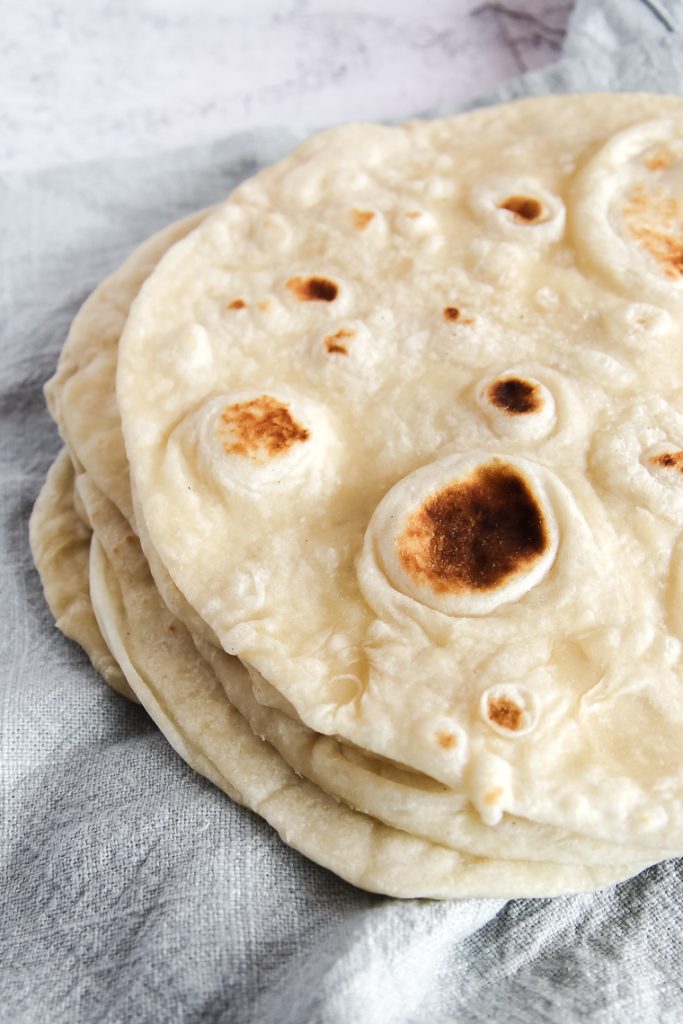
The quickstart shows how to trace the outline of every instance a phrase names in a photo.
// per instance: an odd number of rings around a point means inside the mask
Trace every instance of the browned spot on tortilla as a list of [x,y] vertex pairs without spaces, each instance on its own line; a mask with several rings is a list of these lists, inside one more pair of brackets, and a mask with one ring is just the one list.
[[267,311],[271,306],[271,301],[268,299],[264,299],[259,301],[258,306],[262,311]]
[[675,155],[667,145],[662,145],[644,161],[648,170],[653,171],[663,170],[669,168],[673,163],[675,159]]
[[176,626],[174,623],[170,623],[168,628],[169,632],[174,633],[176,632]]
[[226,435],[222,445],[226,454],[235,454],[254,459],[261,459],[282,455],[295,444],[308,439],[311,433],[293,418],[287,405],[268,395],[263,395],[257,398],[229,405],[222,412],[218,429],[219,436]]
[[460,315],[460,311],[457,307],[449,306],[444,309],[443,314],[445,319],[449,321],[455,321],[459,319]]
[[354,226],[357,230],[363,230],[375,216],[374,212],[370,211],[354,209],[351,213]]
[[542,404],[538,386],[530,381],[514,377],[498,379],[490,384],[487,390],[488,397],[492,404],[513,415],[525,414],[538,411]]
[[125,539],[127,544],[131,546],[135,546],[138,542],[138,538],[133,533],[127,534]]
[[331,354],[348,354],[348,348],[342,343],[343,339],[355,336],[355,331],[346,328],[342,328],[334,333],[329,335],[324,339],[326,351]]
[[457,744],[457,736],[451,732],[445,731],[440,731],[436,733],[437,743],[444,749],[453,749]]
[[517,731],[520,727],[522,723],[523,713],[523,709],[511,699],[504,696],[488,699],[488,715],[491,721],[504,728],[513,731]]
[[679,203],[675,197],[657,190],[649,190],[641,182],[631,190],[622,211],[627,230],[633,239],[660,264],[665,275],[674,280],[683,276],[683,225]]
[[683,474],[683,450],[676,452],[666,452],[659,455],[650,457],[650,462],[661,467],[676,469]]
[[539,200],[531,197],[516,195],[509,197],[500,204],[498,208],[507,210],[513,214],[518,220],[530,223],[539,219],[543,212],[543,205]]
[[499,460],[478,467],[466,478],[450,484],[426,499],[420,508],[410,515],[405,528],[397,543],[398,556],[406,572],[420,584],[428,584],[435,593],[494,590],[520,570],[526,569],[547,550],[549,539],[542,511],[523,476],[513,467]]
[[326,278],[314,276],[306,278],[298,277],[291,277],[287,282],[287,288],[301,301],[322,301],[329,302],[334,300],[338,293],[338,287],[336,283]]
[[411,219],[415,219],[419,218],[423,215],[421,211],[410,211],[406,212],[405,216]]
[[228,309],[242,309],[246,307],[246,302],[242,299],[235,299],[229,304]]

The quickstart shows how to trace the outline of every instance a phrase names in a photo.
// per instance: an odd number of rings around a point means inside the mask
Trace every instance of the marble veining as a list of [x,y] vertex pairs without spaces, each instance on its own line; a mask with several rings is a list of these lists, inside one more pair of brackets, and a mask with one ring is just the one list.
[[68,161],[147,153],[217,138],[231,132],[269,124],[289,124],[315,127],[347,120],[404,118],[456,105],[525,70],[541,66],[558,56],[572,4],[566,0],[512,0],[508,3],[467,0],[377,0],[372,5],[354,0],[252,0],[247,5],[198,0],[191,6],[183,0],[97,0],[37,0],[32,4],[8,6],[0,47],[0,168],[38,168]]

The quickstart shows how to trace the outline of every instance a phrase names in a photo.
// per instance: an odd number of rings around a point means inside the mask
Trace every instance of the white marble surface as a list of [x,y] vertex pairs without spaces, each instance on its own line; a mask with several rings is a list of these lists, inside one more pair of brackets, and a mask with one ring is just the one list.
[[0,168],[26,169],[116,155],[135,155],[213,139],[235,130],[277,123],[320,126],[346,120],[413,117],[436,106],[457,105],[523,70],[540,66],[556,57],[572,5],[571,0],[510,0],[506,3],[483,3],[478,0],[269,0],[193,0],[36,0],[27,4],[6,4],[0,51]]

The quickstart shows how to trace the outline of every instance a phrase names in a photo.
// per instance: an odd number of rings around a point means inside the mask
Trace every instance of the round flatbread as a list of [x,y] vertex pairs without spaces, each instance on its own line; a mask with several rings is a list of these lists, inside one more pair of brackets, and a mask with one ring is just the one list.
[[[605,864],[642,857],[641,852],[611,843],[591,841],[565,831],[505,815],[494,830],[484,825],[463,795],[422,774],[373,757],[334,738],[319,735],[299,721],[293,708],[251,668],[251,687],[242,672],[236,672],[230,658],[216,656],[213,647],[203,647],[228,697],[257,734],[271,743],[297,773],[317,783],[323,790],[385,823],[474,856],[564,863]],[[164,244],[180,236],[179,225],[146,244],[120,267],[88,302],[74,322],[58,372],[48,388],[53,399],[57,398],[63,423],[76,425],[75,435],[65,434],[79,463],[88,464],[96,451],[99,484],[119,507],[131,507],[128,481],[120,469],[123,456],[118,415],[112,402],[117,336],[112,328],[111,295],[117,295],[117,314],[123,323],[126,299],[131,302],[140,286],[140,266],[150,268],[150,251],[158,259]],[[216,643],[207,626],[186,603],[165,570],[149,540],[141,517],[136,525],[157,586],[168,608],[190,629],[195,642]],[[647,851],[649,856],[666,857],[670,850]],[[96,408],[104,410],[100,420],[91,413]]]
[[[495,826],[506,813],[601,839],[654,849],[683,843],[683,783],[678,738],[681,727],[679,567],[682,356],[677,340],[680,270],[651,245],[650,229],[677,238],[677,140],[683,101],[671,96],[546,97],[400,129],[356,125],[326,132],[247,183],[163,258],[133,305],[120,345],[117,392],[136,499],[153,548],[185,599],[230,653],[237,654],[286,699],[306,726],[418,771],[467,797],[485,825]],[[671,144],[671,161],[657,161],[649,144]],[[645,213],[630,210],[643,180]]]

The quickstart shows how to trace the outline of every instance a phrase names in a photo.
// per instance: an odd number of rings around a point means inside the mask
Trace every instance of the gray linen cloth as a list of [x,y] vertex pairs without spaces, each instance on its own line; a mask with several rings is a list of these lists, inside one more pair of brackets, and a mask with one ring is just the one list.
[[[282,130],[239,135],[218,144],[154,158],[0,177],[0,296],[1,418],[0,474],[4,524],[1,541],[3,613],[0,626],[2,803],[0,963],[0,1020],[11,1024],[101,1022],[214,1022],[243,1024],[481,1022],[682,1022],[683,909],[678,862],[671,861],[596,895],[515,901],[405,902],[369,895],[346,884],[285,846],[262,820],[236,805],[185,766],[141,710],[115,695],[96,677],[83,653],[54,630],[28,550],[26,519],[59,442],[44,408],[40,387],[52,371],[70,320],[89,291],[142,239],[168,222],[223,197],[240,180],[293,146],[296,134]],[[677,0],[609,0],[579,3],[558,64],[509,84],[492,98],[501,99],[532,92],[631,89],[683,92],[682,9]]]

